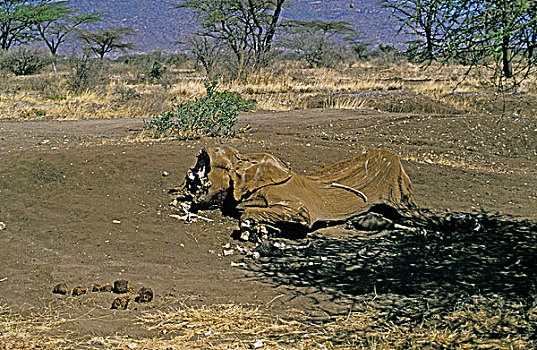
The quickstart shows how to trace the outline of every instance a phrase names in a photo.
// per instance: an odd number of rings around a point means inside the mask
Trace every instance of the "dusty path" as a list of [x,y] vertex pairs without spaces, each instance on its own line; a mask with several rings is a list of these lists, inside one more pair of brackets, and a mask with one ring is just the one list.
[[[275,313],[282,313],[291,306],[316,312],[339,309],[320,294],[312,297],[320,303],[313,305],[311,296],[294,298],[290,292],[261,283],[230,264],[240,259],[237,255],[221,256],[223,244],[234,241],[229,237],[237,223],[215,212],[204,213],[215,222],[200,222],[188,225],[169,217],[167,189],[179,184],[199,149],[205,145],[229,144],[243,152],[264,151],[272,153],[289,162],[295,171],[310,171],[372,148],[388,148],[400,154],[414,187],[416,198],[421,206],[438,210],[485,210],[537,220],[537,131],[535,120],[509,120],[496,124],[493,117],[396,115],[374,113],[370,111],[312,111],[284,113],[251,113],[240,118],[241,125],[251,124],[252,129],[235,140],[155,141],[141,140],[142,119],[66,121],[0,121],[0,218],[8,227],[0,233],[0,301],[18,311],[46,311],[49,305],[60,305],[69,318],[78,318],[62,326],[74,330],[78,335],[143,334],[143,330],[134,324],[135,316],[148,310],[162,310],[183,302],[192,304],[237,303],[269,306]],[[56,283],[65,282],[70,287],[110,283],[119,278],[126,278],[135,289],[144,286],[153,288],[157,296],[154,302],[126,312],[109,310],[113,296],[93,293],[80,297],[57,297],[50,292]]]

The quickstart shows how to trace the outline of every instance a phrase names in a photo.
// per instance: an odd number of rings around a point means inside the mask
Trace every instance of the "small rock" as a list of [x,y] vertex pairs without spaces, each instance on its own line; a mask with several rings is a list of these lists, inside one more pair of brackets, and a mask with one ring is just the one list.
[[53,288],[53,293],[56,294],[66,295],[68,293],[68,289],[66,285],[67,284],[61,283],[57,285]]
[[227,250],[223,250],[223,255],[226,256],[232,255],[234,254],[234,250],[233,249],[229,249]]
[[259,252],[255,251],[252,253],[252,257],[255,261],[256,260],[260,259],[261,255]]
[[6,229],[6,224],[4,222],[0,222],[0,230],[2,230]]
[[264,346],[264,341],[265,340],[260,339],[256,340],[253,344],[252,347],[255,349],[263,348]]
[[72,296],[79,296],[87,293],[87,289],[84,287],[78,286],[74,288],[72,292]]
[[115,293],[119,294],[126,293],[129,291],[128,286],[128,281],[123,279],[119,280],[114,281],[114,286],[112,291]]
[[130,299],[129,297],[117,297],[113,302],[111,308],[112,309],[122,310],[126,310],[128,306]]
[[121,221],[119,220],[113,220],[112,223],[115,224],[121,224]]
[[169,176],[169,172],[165,171],[163,171],[162,176],[165,177]]
[[130,349],[136,349],[138,346],[138,344],[133,342],[134,343],[130,343],[127,347]]
[[93,284],[92,291],[93,292],[101,292],[102,290],[102,286],[97,284],[95,284],[94,286]]
[[142,303],[150,302],[153,300],[154,294],[151,288],[144,287],[140,289],[135,299],[135,302]]

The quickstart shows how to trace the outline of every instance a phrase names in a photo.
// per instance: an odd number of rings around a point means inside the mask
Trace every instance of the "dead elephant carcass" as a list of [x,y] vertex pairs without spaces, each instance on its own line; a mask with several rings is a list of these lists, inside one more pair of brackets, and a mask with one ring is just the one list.
[[338,162],[309,175],[300,175],[292,171],[290,167],[275,156],[264,153],[241,154],[234,148],[223,146],[204,148],[197,157],[197,163],[188,171],[184,184],[169,191],[176,196],[172,204],[185,210],[195,212],[201,209],[220,209],[223,213],[239,217],[243,239],[261,239],[276,233],[290,234],[306,232],[320,226],[340,223],[368,211],[373,206],[381,203],[396,207],[415,206],[410,180],[403,168],[398,156],[392,152],[384,150],[373,150],[353,158]]

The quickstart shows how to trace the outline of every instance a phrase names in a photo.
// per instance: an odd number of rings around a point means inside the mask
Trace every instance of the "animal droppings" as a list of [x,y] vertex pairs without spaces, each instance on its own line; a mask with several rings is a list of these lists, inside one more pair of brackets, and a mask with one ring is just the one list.
[[114,286],[112,290],[114,293],[119,294],[126,293],[129,291],[128,286],[128,281],[123,279],[119,280],[114,281]]
[[154,296],[154,294],[151,288],[144,287],[140,289],[135,299],[135,302],[141,303],[145,303],[150,302],[153,300]]
[[87,293],[87,289],[84,287],[78,286],[74,288],[72,292],[72,296],[79,296]]
[[54,287],[52,292],[55,294],[58,294],[65,295],[68,293],[68,289],[66,285],[67,284],[61,283],[59,284],[58,284]]
[[117,297],[113,302],[111,308],[112,309],[122,310],[126,310],[130,301],[130,298],[128,297]]

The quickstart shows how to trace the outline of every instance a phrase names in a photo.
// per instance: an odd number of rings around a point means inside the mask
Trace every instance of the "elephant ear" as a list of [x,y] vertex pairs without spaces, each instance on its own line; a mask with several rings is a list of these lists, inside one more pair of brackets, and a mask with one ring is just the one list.
[[271,185],[280,184],[287,181],[292,177],[293,173],[288,165],[283,162],[279,159],[271,155],[263,153],[257,154],[249,154],[242,156],[236,167],[232,173],[233,189],[233,194],[235,201],[239,202],[243,198],[256,191],[264,187]]

